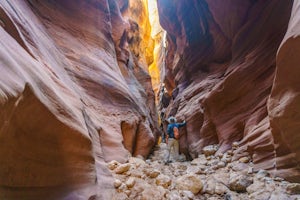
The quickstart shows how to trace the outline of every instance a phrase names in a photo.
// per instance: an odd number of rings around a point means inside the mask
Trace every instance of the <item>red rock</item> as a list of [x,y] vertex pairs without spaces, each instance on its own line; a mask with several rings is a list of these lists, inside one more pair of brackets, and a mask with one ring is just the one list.
[[[168,33],[168,44],[165,65],[165,77],[162,77],[169,92],[173,92],[173,99],[166,110],[166,117],[173,115],[179,118],[183,116],[187,120],[186,135],[180,141],[181,151],[195,158],[204,146],[218,143],[220,147],[217,153],[223,153],[230,149],[233,142],[239,141],[240,147],[233,158],[237,159],[249,153],[253,161],[255,170],[261,168],[270,170],[285,178],[289,178],[300,181],[299,172],[296,167],[299,163],[299,141],[297,132],[299,123],[298,114],[298,77],[298,58],[297,53],[290,54],[298,51],[296,35],[298,37],[298,19],[297,14],[299,5],[295,2],[292,17],[289,23],[292,5],[291,1],[278,0],[258,1],[240,1],[236,0],[228,1],[180,1],[158,0],[158,7],[161,25]],[[289,25],[287,34],[282,42]]]
[[[114,160],[122,163],[126,161],[129,153],[146,157],[149,153],[158,137],[157,117],[150,77],[145,69],[145,64],[130,51],[127,38],[129,23],[122,17],[119,6],[126,10],[126,2],[97,0],[98,1],[21,1],[0,1],[0,47],[0,143],[0,199],[59,199],[66,198],[71,199],[90,198],[110,199],[113,189],[113,180],[104,162]],[[121,126],[125,123],[131,126]]]

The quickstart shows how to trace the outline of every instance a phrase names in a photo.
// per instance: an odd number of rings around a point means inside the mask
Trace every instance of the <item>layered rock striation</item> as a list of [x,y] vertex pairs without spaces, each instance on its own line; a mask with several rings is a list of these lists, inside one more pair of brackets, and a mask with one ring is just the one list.
[[[130,2],[110,0],[74,1],[68,0],[38,1],[34,0],[22,1],[0,1],[0,64],[0,161],[0,199],[86,199],[93,198],[110,199],[114,189],[110,173],[103,163],[113,159],[124,163],[130,155],[147,157],[158,137],[157,118],[151,81],[146,68],[151,56],[148,52],[142,52],[135,40],[151,34],[147,27],[140,33],[139,24],[134,19],[124,18],[122,13],[129,9]],[[147,17],[139,19],[145,24],[150,24]],[[148,12],[145,7],[140,13]],[[148,43],[153,42],[148,37]]]
[[[165,106],[167,116],[176,115],[179,121],[184,119],[188,122],[184,137],[180,140],[181,150],[188,157],[195,157],[202,152],[203,147],[210,144],[219,144],[220,148],[217,153],[221,153],[231,148],[231,144],[238,140],[241,147],[235,158],[250,154],[256,169],[268,169],[276,175],[295,181],[300,181],[298,167],[299,161],[299,143],[297,130],[299,130],[298,107],[298,96],[299,90],[297,78],[297,53],[298,19],[297,15],[299,6],[297,2],[280,0],[260,1],[240,1],[236,0],[224,1],[182,1],[158,0],[158,7],[161,26],[167,31],[167,39],[168,43],[165,64],[165,74],[162,79],[168,91],[168,96],[172,96],[169,106]],[[292,18],[290,18],[293,6]]]

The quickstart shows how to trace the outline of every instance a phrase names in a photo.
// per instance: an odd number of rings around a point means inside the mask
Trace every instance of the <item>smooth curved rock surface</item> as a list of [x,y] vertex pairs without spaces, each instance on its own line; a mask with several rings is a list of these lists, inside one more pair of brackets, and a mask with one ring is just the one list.
[[300,60],[296,53],[300,51],[299,47],[300,23],[299,12],[300,2],[294,1],[291,17],[286,35],[285,36],[278,51],[276,60],[277,66],[271,94],[268,103],[268,109],[272,133],[274,138],[275,148],[277,156],[275,161],[276,167],[275,173],[279,176],[289,177],[293,181],[300,181],[300,174],[298,166],[300,161],[300,140],[299,136],[300,122],[300,91],[299,87],[300,81],[298,76],[299,72],[299,66]]
[[[147,157],[158,137],[157,118],[151,81],[145,66],[129,47],[130,37],[124,37],[130,33],[130,19],[123,18],[121,12],[127,9],[128,1],[108,1],[104,0],[82,1],[65,0],[41,1],[32,0],[26,1],[0,1],[0,96],[0,197],[0,199],[110,199],[114,189],[112,177],[103,162],[114,160],[125,162],[130,154]],[[142,37],[142,33],[137,33],[136,37]],[[131,124],[124,128],[123,124]]]
[[[297,38],[293,38],[298,32],[294,33],[298,28],[298,3],[294,2],[294,8],[287,35],[283,44],[279,47],[287,30],[291,13],[293,2],[281,0],[257,1],[246,0],[210,1],[206,0],[196,1],[183,1],[157,0],[161,26],[167,31],[168,44],[165,65],[165,76],[161,78],[164,82],[168,92],[173,98],[166,110],[166,116],[175,115],[179,121],[186,119],[187,123],[186,130],[181,131],[186,134],[180,141],[182,152],[196,158],[204,146],[218,143],[220,147],[217,153],[221,153],[231,148],[232,142],[239,141],[241,148],[235,154],[234,158],[237,159],[249,153],[255,165],[255,169],[267,169],[282,177],[300,181],[298,177],[299,171],[295,169],[299,163],[298,155],[299,151],[299,145],[297,133],[299,122],[297,118],[298,81],[296,77],[297,71],[296,67],[298,63],[296,53],[289,56],[289,52],[297,52]],[[279,48],[278,57],[275,56]]]

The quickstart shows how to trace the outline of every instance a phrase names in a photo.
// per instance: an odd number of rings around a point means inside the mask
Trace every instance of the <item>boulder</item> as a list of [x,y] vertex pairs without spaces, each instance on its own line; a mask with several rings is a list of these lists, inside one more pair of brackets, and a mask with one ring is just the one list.
[[160,174],[156,179],[156,183],[157,185],[162,186],[165,188],[167,188],[171,185],[172,181],[170,177],[166,175]]
[[196,176],[191,174],[187,174],[187,175],[182,176],[176,179],[176,188],[180,190],[187,190],[193,192],[194,194],[198,194],[202,189],[203,188],[203,184],[199,177]]
[[117,168],[115,168],[114,172],[117,174],[122,174],[126,172],[130,169],[131,165],[132,164],[126,163],[124,164],[119,165]]
[[231,174],[233,175],[230,175],[229,186],[230,190],[238,192],[246,192],[246,188],[252,184],[253,182],[253,178],[245,175]]

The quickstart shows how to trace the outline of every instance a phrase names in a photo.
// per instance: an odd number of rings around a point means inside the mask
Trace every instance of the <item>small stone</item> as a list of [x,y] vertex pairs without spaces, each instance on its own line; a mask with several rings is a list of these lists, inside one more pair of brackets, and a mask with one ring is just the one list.
[[181,196],[183,197],[187,197],[189,199],[194,199],[195,196],[194,195],[191,191],[190,191],[185,190],[181,191]]
[[117,174],[121,174],[128,171],[130,169],[131,165],[128,163],[124,163],[126,164],[122,164],[118,166],[115,170],[116,175]]
[[253,183],[253,179],[250,177],[244,175],[240,175],[234,174],[235,175],[231,175],[229,182],[230,190],[238,192],[246,192],[246,188],[252,184]]
[[289,194],[300,194],[300,184],[298,183],[290,183],[288,184],[286,189]]
[[131,194],[131,190],[125,190],[124,193],[129,197]]
[[214,155],[217,150],[218,150],[218,146],[216,145],[211,145],[204,147],[202,150],[205,156],[209,156]]
[[166,194],[166,190],[164,188],[159,186],[160,187],[148,187],[144,188],[144,189],[141,194],[141,199],[144,200],[150,200],[154,199],[152,200],[161,199],[165,199],[164,197]]
[[107,165],[107,167],[111,170],[113,170],[119,165],[121,164],[115,160],[110,161]]
[[233,163],[232,170],[237,171],[235,172],[240,172],[247,173],[249,165],[244,163]]
[[221,159],[224,155],[223,153],[218,153],[217,157]]
[[227,153],[228,155],[232,156],[233,155],[233,151],[232,150],[228,150]]
[[149,177],[152,178],[156,178],[160,173],[160,171],[156,170],[152,170],[151,172],[150,170]]
[[248,163],[250,161],[249,157],[243,157],[238,160],[243,163]]
[[210,178],[211,179],[207,180],[205,187],[205,193],[212,195],[215,193],[216,181],[214,179]]
[[220,168],[219,167],[218,165],[215,165],[211,166],[211,168],[212,170],[216,170]]
[[[270,200],[290,200],[291,198],[290,196],[284,193],[279,192],[275,191],[275,193],[274,191],[269,199]],[[300,198],[295,198],[292,200],[297,200]]]
[[143,159],[136,157],[130,157],[128,162],[131,164],[133,164],[137,167],[139,167],[146,164],[146,163]]
[[231,163],[230,163],[226,166],[230,169],[233,168],[233,164]]
[[280,181],[278,182],[283,181],[284,181],[284,179],[280,177],[275,177],[274,180],[276,181]]
[[197,158],[191,161],[191,165],[206,165],[207,163],[207,162],[206,158],[202,159],[204,158]]
[[117,188],[119,188],[120,187],[122,183],[121,180],[117,179],[115,179],[114,183],[114,187]]
[[233,148],[238,148],[239,147],[239,143],[237,142],[233,142],[232,145]]
[[260,189],[260,190],[253,193],[249,195],[249,199],[260,200],[269,200],[271,193],[268,191],[266,191],[262,189]]
[[180,190],[187,190],[193,192],[195,194],[199,193],[202,189],[203,188],[203,184],[199,178],[194,175],[190,174],[189,174],[179,177],[176,181],[176,188]]
[[171,185],[172,181],[170,177],[166,175],[160,174],[156,179],[156,184],[165,188],[167,188]]
[[246,188],[246,190],[249,194],[254,193],[262,189],[263,188],[265,188],[265,184],[264,183],[259,181],[255,181],[255,182]]
[[195,171],[195,174],[206,174],[205,170],[206,169],[198,168],[199,169]]
[[134,186],[135,182],[135,178],[134,177],[130,177],[126,182],[127,183],[125,183],[128,188],[132,188]]
[[125,183],[122,183],[118,188],[119,193],[121,190],[122,192],[128,189]]
[[174,190],[173,190],[167,195],[167,199],[176,200],[181,200],[182,198],[179,193],[178,191]]
[[217,168],[222,168],[226,166],[226,163],[222,161],[220,161],[221,162],[218,162],[217,166],[219,167]]
[[222,158],[221,157],[221,161],[228,163],[230,163],[232,159],[232,156],[228,154],[224,154]]
[[262,169],[258,171],[256,175],[257,180],[258,179],[261,179],[267,176],[271,176],[270,175],[268,171],[264,170],[263,171]]
[[142,178],[144,174],[142,174],[144,173],[138,170],[132,170],[131,172],[131,176],[134,177],[138,178]]
[[222,195],[226,194],[228,189],[226,186],[220,183],[216,183],[215,188],[215,194]]
[[252,174],[253,172],[253,167],[249,167],[247,173],[248,174]]

